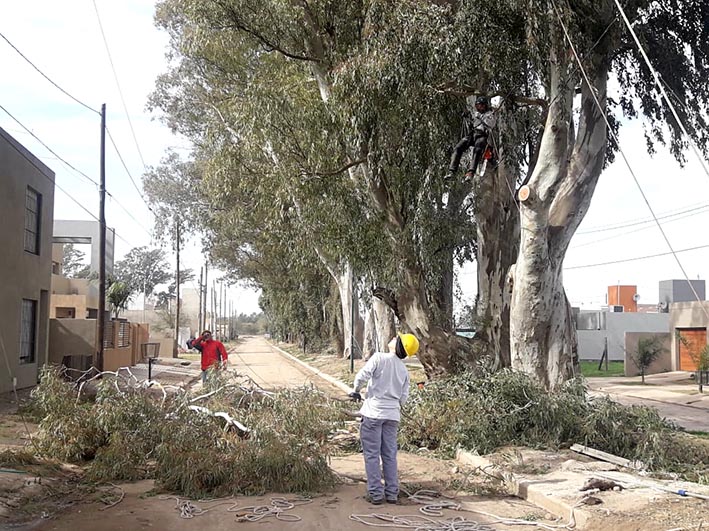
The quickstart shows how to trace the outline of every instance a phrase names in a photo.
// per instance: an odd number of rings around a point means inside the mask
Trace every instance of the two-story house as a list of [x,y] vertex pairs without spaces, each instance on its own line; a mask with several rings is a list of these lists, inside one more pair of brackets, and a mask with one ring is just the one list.
[[47,362],[48,347],[49,297],[51,286],[53,206],[55,173],[0,127],[0,234],[0,392],[11,391],[14,384],[18,389],[32,386],[37,383],[39,367]]

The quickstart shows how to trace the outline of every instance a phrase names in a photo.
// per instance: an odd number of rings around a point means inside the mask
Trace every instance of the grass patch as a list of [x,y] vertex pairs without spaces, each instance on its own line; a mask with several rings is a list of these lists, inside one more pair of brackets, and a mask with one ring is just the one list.
[[404,406],[400,431],[402,447],[414,451],[424,447],[450,457],[459,446],[483,454],[508,446],[554,449],[578,443],[630,459],[645,462],[651,470],[678,473],[690,481],[709,482],[709,441],[679,432],[676,427],[662,419],[654,408],[639,406],[624,406],[606,398],[589,398],[582,380],[569,381],[558,391],[549,393],[524,374],[504,369],[493,374],[467,374],[428,383],[423,390],[412,389],[410,401]]
[[598,370],[599,362],[595,361],[580,361],[580,368],[581,374],[585,377],[611,377],[624,376],[624,361],[609,361],[607,372],[605,369],[605,364],[603,365],[602,370]]

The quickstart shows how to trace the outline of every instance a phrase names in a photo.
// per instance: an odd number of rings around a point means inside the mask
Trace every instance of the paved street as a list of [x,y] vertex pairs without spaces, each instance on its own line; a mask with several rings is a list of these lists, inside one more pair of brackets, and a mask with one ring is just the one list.
[[618,402],[628,405],[644,405],[656,408],[662,416],[674,422],[681,427],[687,430],[709,432],[709,396],[698,394],[696,385],[688,382],[688,373],[673,372],[647,376],[645,385],[640,385],[640,377],[630,378],[588,378],[589,386],[593,394],[600,395],[607,395]]
[[271,389],[286,387],[297,387],[312,384],[325,391],[331,393],[335,396],[343,396],[343,391],[333,386],[321,378],[282,355],[261,336],[245,337],[229,355],[229,367],[241,374],[247,375],[264,388]]

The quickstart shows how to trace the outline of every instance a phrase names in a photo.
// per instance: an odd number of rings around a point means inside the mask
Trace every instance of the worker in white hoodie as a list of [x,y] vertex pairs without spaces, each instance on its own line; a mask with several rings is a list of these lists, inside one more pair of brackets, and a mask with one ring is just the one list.
[[[409,393],[409,374],[403,360],[416,354],[419,348],[419,342],[413,334],[400,334],[389,342],[389,352],[374,354],[357,374],[354,381],[354,389],[349,396],[355,400],[361,400],[360,390],[369,382],[365,400],[360,410],[362,421],[360,432],[368,484],[368,501],[376,505],[386,503],[397,503],[399,491],[397,460],[397,436],[400,419],[400,408],[407,401]],[[382,470],[384,479],[384,486],[382,486]]]

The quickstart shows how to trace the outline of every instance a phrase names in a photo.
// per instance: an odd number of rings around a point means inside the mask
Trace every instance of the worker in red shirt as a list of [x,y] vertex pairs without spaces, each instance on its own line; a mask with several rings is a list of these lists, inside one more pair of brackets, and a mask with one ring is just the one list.
[[224,346],[220,341],[213,339],[211,331],[205,330],[200,337],[193,342],[193,347],[201,351],[202,384],[206,383],[207,371],[214,366],[217,369],[226,369],[228,356],[227,352]]

